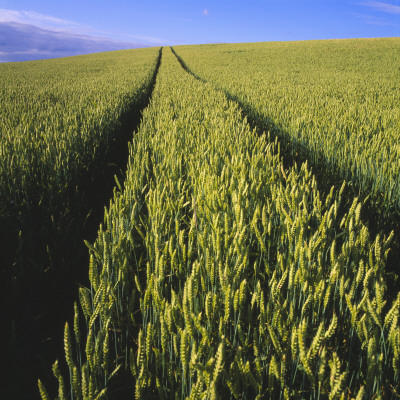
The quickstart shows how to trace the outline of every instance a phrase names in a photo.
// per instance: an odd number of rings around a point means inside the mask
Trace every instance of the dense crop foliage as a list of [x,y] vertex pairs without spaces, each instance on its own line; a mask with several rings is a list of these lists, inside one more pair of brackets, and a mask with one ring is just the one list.
[[64,321],[69,314],[65,311],[65,305],[71,306],[76,290],[76,282],[84,281],[89,257],[83,239],[94,239],[103,214],[104,205],[109,201],[115,181],[113,175],[126,167],[127,141],[131,139],[134,127],[140,120],[140,110],[145,107],[152,89],[160,55],[160,48],[149,48],[43,61],[0,64],[0,302],[2,311],[1,348],[1,369],[4,373],[0,391],[0,398],[32,399],[38,369],[42,375],[48,374],[46,357],[53,361],[56,351],[57,322]]
[[[183,70],[169,49],[165,49],[150,106],[146,109],[140,130],[132,141],[126,183],[116,191],[91,252],[89,272],[91,287],[80,289],[80,305],[75,307],[75,321],[65,326],[65,356],[71,376],[67,384],[56,361],[53,369],[59,384],[58,398],[91,399],[113,397],[111,380],[124,368],[130,369],[133,377],[130,391],[137,399],[162,398],[192,399],[237,398],[300,398],[321,399],[391,397],[399,388],[400,356],[399,297],[387,300],[384,267],[391,238],[372,237],[360,219],[361,205],[356,198],[349,210],[341,205],[342,188],[333,188],[327,197],[322,196],[307,165],[284,170],[277,144],[251,130],[238,107],[210,85],[199,81]],[[51,398],[40,380],[39,387],[43,399]],[[86,330],[79,321],[83,314]]]
[[323,170],[324,179],[331,175],[354,182],[363,194],[372,194],[373,201],[379,204],[379,212],[400,211],[400,145],[400,71],[399,64],[400,38],[386,39],[314,41],[192,46],[179,46],[175,50],[194,74],[222,89],[241,104],[248,116],[262,128],[278,135],[280,141],[295,154],[300,153],[300,158],[307,158],[312,165]]
[[88,172],[93,173],[92,169],[97,161],[106,159],[107,152],[127,112],[143,101],[154,71],[158,53],[158,48],[138,50],[99,54],[38,62],[8,63],[0,65],[0,180],[0,216],[11,215],[42,202],[50,208],[60,209],[65,205],[63,201],[70,191],[74,190],[78,177]]

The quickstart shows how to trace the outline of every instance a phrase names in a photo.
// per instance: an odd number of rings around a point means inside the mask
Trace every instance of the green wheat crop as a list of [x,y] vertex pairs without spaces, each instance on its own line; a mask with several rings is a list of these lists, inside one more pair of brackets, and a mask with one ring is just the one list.
[[[69,381],[61,377],[57,362],[53,369],[59,382],[59,398],[87,399],[113,397],[111,381],[124,369],[132,373],[130,395],[136,399],[299,398],[317,399],[374,398],[395,398],[399,390],[400,335],[399,322],[400,294],[392,301],[386,297],[385,264],[393,235],[372,237],[360,219],[361,205],[357,198],[346,209],[341,203],[345,183],[324,196],[319,192],[316,181],[307,164],[284,170],[277,141],[251,130],[240,109],[221,92],[187,74],[169,49],[164,49],[160,68],[151,102],[144,113],[141,127],[131,144],[127,176],[123,189],[116,190],[94,244],[90,245],[90,288],[80,288],[80,310],[74,310],[86,320],[86,332],[65,326],[65,356],[70,372]],[[38,382],[42,398],[48,396],[43,384]]]

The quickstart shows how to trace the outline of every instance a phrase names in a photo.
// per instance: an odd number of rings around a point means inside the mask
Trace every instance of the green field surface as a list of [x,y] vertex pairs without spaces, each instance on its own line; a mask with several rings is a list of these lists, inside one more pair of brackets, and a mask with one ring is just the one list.
[[[233,44],[168,47],[97,55],[97,67],[90,63],[96,56],[59,60],[60,66],[70,64],[63,75],[63,93],[69,93],[67,82],[71,81],[71,105],[64,109],[57,94],[58,80],[44,70],[57,61],[17,65],[7,64],[4,69],[31,67],[36,80],[48,78],[41,93],[22,81],[36,115],[29,128],[9,137],[20,143],[19,154],[40,154],[42,161],[27,178],[62,199],[72,177],[96,159],[110,162],[108,149],[128,104],[146,87],[140,124],[132,127],[126,162],[97,227],[97,238],[86,242],[88,258],[84,270],[89,279],[75,288],[57,338],[60,347],[51,374],[35,375],[41,400],[144,399],[399,399],[400,393],[400,294],[392,264],[389,274],[388,265],[393,246],[399,246],[398,232],[371,222],[374,215],[363,212],[367,203],[389,227],[400,211],[399,110],[400,71],[398,61],[400,39],[355,40]],[[25,205],[31,191],[10,186],[10,194],[3,202],[9,213]],[[12,93],[20,93],[8,77],[8,117],[0,123],[17,126],[22,111],[13,111]],[[49,139],[32,141],[32,132],[39,132],[38,126],[49,126]],[[2,171],[13,168],[11,152],[5,145],[1,149],[8,155]],[[72,80],[84,70],[87,89]],[[43,115],[56,115],[52,107],[58,109],[56,129]],[[61,128],[75,120],[70,113],[80,116],[69,132]],[[50,155],[63,148],[63,163]],[[65,166],[77,158],[77,173]],[[21,156],[21,165],[30,165],[29,157]],[[22,97],[15,110],[24,108]],[[84,141],[72,146],[76,136]],[[52,180],[46,181],[46,167]]]
[[[196,79],[184,69],[170,49],[164,48],[154,91],[139,130],[132,141],[125,184],[116,191],[94,244],[90,245],[89,288],[80,288],[80,305],[75,305],[75,317],[64,326],[65,361],[60,359],[52,367],[59,384],[58,398],[106,398],[167,399],[292,398],[297,399],[396,398],[399,388],[400,357],[399,294],[387,293],[385,265],[393,236],[371,235],[360,218],[362,205],[354,198],[350,206],[341,204],[344,185],[325,195],[320,192],[315,178],[306,163],[284,169],[278,141],[250,129],[239,106],[210,84]],[[38,385],[43,399],[51,398],[41,379]],[[59,367],[67,363],[70,374],[62,374]]]
[[262,129],[277,135],[279,139],[292,154],[308,160],[317,170],[322,170],[323,179],[352,181],[364,195],[370,195],[382,214],[400,213],[400,38],[339,40],[186,46],[179,46],[174,48],[192,73],[227,93],[229,97],[239,102],[248,117]]
[[134,127],[140,119],[140,112],[148,100],[158,63],[160,48],[149,48],[43,61],[0,64],[0,301],[4,326],[1,333],[1,351],[5,374],[0,389],[0,398],[33,399],[37,380],[31,376],[34,372],[47,373],[45,365],[57,347],[54,343],[58,324],[67,317],[66,307],[72,306],[77,282],[84,283],[89,256],[83,239],[93,240],[115,184],[114,174],[126,169],[127,143],[132,137]]
[[158,49],[148,49],[107,53],[36,62],[8,63],[0,64],[0,130],[2,134],[0,138],[0,212],[6,215],[20,211],[21,207],[27,208],[40,202],[44,202],[55,209],[69,191],[73,190],[78,181],[77,177],[90,170],[99,160],[104,160],[124,117],[135,105],[142,102],[154,72]]

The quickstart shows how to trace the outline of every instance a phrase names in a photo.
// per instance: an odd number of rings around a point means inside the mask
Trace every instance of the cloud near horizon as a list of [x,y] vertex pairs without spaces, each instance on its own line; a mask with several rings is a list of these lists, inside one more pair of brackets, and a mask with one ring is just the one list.
[[19,61],[33,60],[62,57],[108,51],[127,49],[147,46],[142,43],[138,43],[120,42],[105,38],[44,29],[31,25],[13,22],[5,23],[0,21],[0,62]]
[[115,40],[104,37],[87,34],[92,29],[80,25],[73,22],[29,11],[19,11],[0,9],[0,62],[35,60],[86,54],[107,51],[119,50],[142,47],[146,47],[152,45],[147,41],[139,38],[134,41],[123,41]]

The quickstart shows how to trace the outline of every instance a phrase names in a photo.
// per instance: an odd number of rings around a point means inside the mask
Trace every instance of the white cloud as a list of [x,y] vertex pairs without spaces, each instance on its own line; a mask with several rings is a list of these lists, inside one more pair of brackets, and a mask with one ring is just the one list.
[[21,11],[6,9],[0,9],[0,37],[7,40],[0,40],[0,62],[11,61],[19,61],[35,59],[59,57],[122,49],[162,45],[173,42],[149,36],[130,34],[120,34],[116,32],[99,31],[89,26],[85,26],[74,22],[51,16],[37,13],[33,11]]
[[208,16],[209,14],[209,13],[208,9],[204,9],[203,11],[203,15]]
[[392,14],[400,14],[400,6],[387,3],[378,1],[366,1],[359,3],[360,5],[373,8],[379,11]]
[[161,45],[170,43],[175,41],[162,39],[145,35],[125,34],[121,34],[118,32],[103,30],[99,30],[89,26],[84,25],[71,21],[47,15],[37,13],[33,11],[21,11],[6,9],[0,9],[0,23],[17,23],[31,25],[43,29],[45,29],[57,32],[66,32],[74,34],[79,34],[97,37],[105,36],[112,40],[116,40],[131,41],[131,40],[143,42],[147,45]]
[[357,13],[353,13],[351,14],[360,19],[364,22],[371,25],[386,26],[394,26],[394,25],[386,21],[382,18],[376,17],[374,16]]
[[22,61],[29,60],[71,56],[75,55],[117,50],[139,47],[145,47],[145,43],[137,43],[117,41],[102,37],[45,29],[33,25],[16,22],[0,22],[0,36],[8,39],[6,40],[0,40],[0,49],[1,61]]
[[0,9],[0,22],[8,23],[11,22],[33,25],[41,28],[58,30],[60,29],[77,30],[77,29],[81,30],[85,28],[77,23],[59,18],[51,16],[40,14],[33,11],[21,11],[6,9]]

